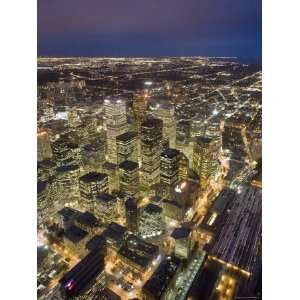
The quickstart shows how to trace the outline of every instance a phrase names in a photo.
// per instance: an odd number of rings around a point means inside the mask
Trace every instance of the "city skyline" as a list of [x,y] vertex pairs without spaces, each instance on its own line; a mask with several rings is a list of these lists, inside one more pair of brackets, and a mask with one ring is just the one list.
[[39,300],[97,299],[140,300],[206,300],[215,299],[232,300],[238,297],[254,297],[261,300],[261,268],[262,132],[261,124],[262,118],[262,73],[258,65],[242,64],[228,58],[181,57],[157,58],[59,58],[39,57],[38,62],[37,140],[38,160],[37,167],[38,295]]
[[150,1],[126,0],[59,0],[46,1],[38,0],[37,105],[37,295],[39,300],[233,300],[238,298],[261,299],[262,294],[262,87],[261,54],[261,4],[259,0],[243,2],[236,0],[154,0]]

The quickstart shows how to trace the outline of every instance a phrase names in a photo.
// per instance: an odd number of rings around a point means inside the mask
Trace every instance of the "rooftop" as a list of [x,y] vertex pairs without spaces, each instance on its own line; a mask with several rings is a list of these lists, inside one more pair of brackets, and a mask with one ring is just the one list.
[[82,230],[82,229],[78,227],[73,225],[74,226],[69,227],[64,233],[65,237],[69,240],[74,243],[77,243],[84,239],[88,234],[85,230]]
[[118,168],[118,165],[115,164],[110,162],[105,162],[102,167],[104,168],[102,169],[113,170],[114,170]]
[[181,152],[177,150],[172,148],[169,148],[167,149],[161,153],[161,156],[168,158],[170,158],[170,159],[175,157],[179,155],[180,153]]
[[65,172],[77,170],[79,169],[79,166],[77,165],[65,165],[61,166],[57,168],[56,169],[57,172]]
[[167,288],[169,284],[176,272],[180,265],[180,259],[173,256],[168,256],[161,262],[157,269],[147,282],[145,284],[142,289],[145,290],[154,296],[155,299],[159,299]]
[[144,212],[145,212],[149,214],[158,214],[162,212],[162,208],[157,205],[150,203],[145,207]]
[[89,172],[91,173],[88,173],[84,175],[79,178],[80,181],[88,183],[89,182],[101,181],[107,177],[107,174],[103,173],[93,172]]
[[66,207],[64,207],[64,208],[58,211],[58,214],[62,216],[63,216],[64,219],[68,219],[69,218],[74,217],[79,214],[80,214],[80,212],[72,208]]
[[103,236],[107,239],[111,240],[114,242],[118,242],[122,241],[126,231],[127,231],[126,227],[124,227],[116,223],[112,222],[112,224],[111,222],[105,230],[104,229]]
[[98,226],[98,222],[97,219],[92,213],[88,212],[86,212],[79,214],[79,215],[76,219],[79,224],[85,225],[91,227],[96,227]]
[[112,202],[116,202],[116,198],[113,196],[109,194],[105,193],[102,193],[96,196],[96,200],[99,202],[103,202],[107,203]]
[[126,132],[116,137],[117,142],[125,142],[129,141],[133,139],[137,136],[137,133],[136,133],[132,131],[128,131],[130,132]]
[[120,170],[121,169],[127,171],[131,171],[135,170],[139,168],[139,164],[135,162],[127,160],[123,162],[119,165]]
[[158,246],[148,243],[134,235],[129,235],[126,240],[125,242],[120,249],[119,252],[122,256],[143,268],[147,267],[151,262],[158,254],[159,249]]
[[147,120],[143,122],[141,126],[144,127],[152,128],[153,127],[162,126],[162,122],[163,124],[162,120],[155,118],[148,118]]
[[127,210],[136,209],[137,209],[137,205],[135,200],[133,199],[135,198],[128,198],[126,202],[125,201],[125,206]]
[[61,278],[59,282],[60,284],[60,288],[63,292],[64,295],[66,295],[66,299],[73,299],[81,295],[90,288],[93,284],[98,275],[104,270],[104,260],[103,256],[101,252],[97,250],[93,250],[85,257],[74,267]]
[[187,238],[189,235],[191,231],[191,229],[186,227],[182,227],[178,228],[175,228],[174,231],[173,231],[171,236],[175,239],[180,239]]
[[101,249],[101,248],[105,247],[106,243],[105,237],[102,235],[96,235],[88,241],[84,247],[90,251],[97,249]]

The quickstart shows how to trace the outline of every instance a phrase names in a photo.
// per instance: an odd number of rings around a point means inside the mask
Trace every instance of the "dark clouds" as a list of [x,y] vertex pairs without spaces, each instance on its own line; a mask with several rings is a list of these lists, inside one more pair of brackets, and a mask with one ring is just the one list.
[[261,52],[261,0],[256,0],[38,0],[38,55],[140,55],[227,55],[254,58],[260,58]]

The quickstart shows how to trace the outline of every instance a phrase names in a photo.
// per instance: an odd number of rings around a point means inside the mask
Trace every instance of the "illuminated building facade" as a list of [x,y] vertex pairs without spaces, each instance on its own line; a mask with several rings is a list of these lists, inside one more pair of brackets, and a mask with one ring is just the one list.
[[86,172],[96,171],[100,171],[102,170],[102,166],[105,162],[105,143],[101,142],[94,142],[94,143],[83,146],[82,151],[82,159],[83,167]]
[[175,256],[180,258],[181,259],[188,259],[193,248],[193,243],[194,245],[192,238],[191,229],[185,227],[175,228],[171,236],[175,241],[175,247],[174,252]]
[[103,173],[107,174],[108,178],[108,183],[109,193],[111,193],[114,191],[120,190],[119,189],[119,170],[118,165],[110,162],[106,162],[102,165],[102,169]]
[[50,216],[50,212],[52,209],[52,203],[49,198],[47,186],[47,182],[39,181],[37,183],[37,215],[38,219],[37,220],[37,224],[40,225],[44,224],[49,218]]
[[60,201],[59,202],[59,206],[62,207],[69,204],[75,204],[79,197],[79,185],[80,169],[78,165],[64,165],[66,166],[61,166],[56,169],[56,179],[57,189]]
[[103,193],[107,193],[108,191],[108,177],[106,174],[95,172],[91,172],[84,175],[79,178],[79,186],[81,199],[80,206],[84,209],[88,211],[93,212],[94,211],[95,197],[100,194]]
[[65,136],[62,136],[58,139],[53,143],[52,142],[52,147],[54,158],[58,165],[58,166],[62,166],[74,164],[77,165],[81,165],[81,150],[78,144],[75,143]]
[[107,134],[107,147],[109,150],[107,154],[108,156],[108,160],[113,163],[117,164],[117,148],[116,137],[126,132],[128,128],[127,122],[126,109],[126,105],[125,101],[119,98],[115,98],[111,97],[104,100],[105,114]]
[[142,184],[146,186],[150,186],[160,181],[160,155],[161,151],[162,131],[163,122],[159,119],[150,118],[141,124],[141,160],[142,164],[141,168],[142,174]]
[[191,121],[189,120],[179,120],[176,124],[176,149],[177,149],[184,153],[187,158],[188,158],[190,162],[192,159],[193,149],[191,135]]
[[137,162],[138,158],[138,154],[137,147],[138,146],[137,139],[137,134],[134,132],[127,132],[123,134],[116,137],[117,149],[117,163],[120,164],[124,161],[127,160]]
[[140,133],[141,124],[145,121],[146,117],[146,113],[147,109],[148,101],[150,95],[148,91],[146,89],[135,94],[133,98],[132,108],[133,110],[133,115],[135,120],[138,133]]
[[96,198],[94,206],[94,211],[97,218],[104,224],[109,224],[112,222],[117,221],[118,215],[117,204],[117,200],[115,196],[106,193],[102,193],[95,197]]
[[162,208],[154,204],[150,203],[143,209],[141,213],[138,224],[139,234],[143,239],[146,239],[155,237],[159,236],[165,232],[165,226],[162,214]]
[[247,147],[246,130],[246,126],[243,124],[226,123],[224,125],[222,133],[222,147],[224,151],[224,153],[232,159],[239,160],[244,160],[247,156],[248,152]]
[[168,139],[170,144],[169,147],[173,148],[175,147],[176,137],[176,126],[175,113],[175,109],[173,104],[164,100],[150,100],[149,104],[150,114],[155,118],[157,118],[163,121],[163,138],[164,138]]
[[40,162],[44,160],[49,159],[52,157],[52,153],[51,146],[49,138],[47,131],[43,129],[39,129],[37,135],[37,161]]
[[188,159],[183,152],[180,152],[179,167],[179,180],[186,180],[188,179],[189,161]]
[[209,183],[209,180],[215,176],[218,166],[218,158],[220,147],[219,149],[219,144],[217,140],[206,137],[196,137],[194,144],[193,167],[194,171],[198,174],[200,180],[200,184],[202,191],[206,188]]
[[180,153],[179,151],[175,149],[169,148],[161,153],[160,172],[160,182],[164,185],[169,189],[174,189],[179,180],[179,167]]
[[129,197],[136,197],[138,193],[139,185],[139,166],[137,162],[127,160],[122,162],[119,166],[119,171],[120,191],[122,192]]
[[162,201],[163,214],[164,218],[166,223],[167,223],[174,220],[179,222],[183,221],[185,213],[185,207],[180,203],[174,200],[170,200],[166,199]]

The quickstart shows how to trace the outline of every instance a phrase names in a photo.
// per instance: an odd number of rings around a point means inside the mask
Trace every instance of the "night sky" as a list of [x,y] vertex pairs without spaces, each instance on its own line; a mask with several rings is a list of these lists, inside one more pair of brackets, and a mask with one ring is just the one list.
[[186,55],[221,56],[234,56],[247,60],[259,61],[261,57],[261,0],[38,0],[38,56],[171,56]]

